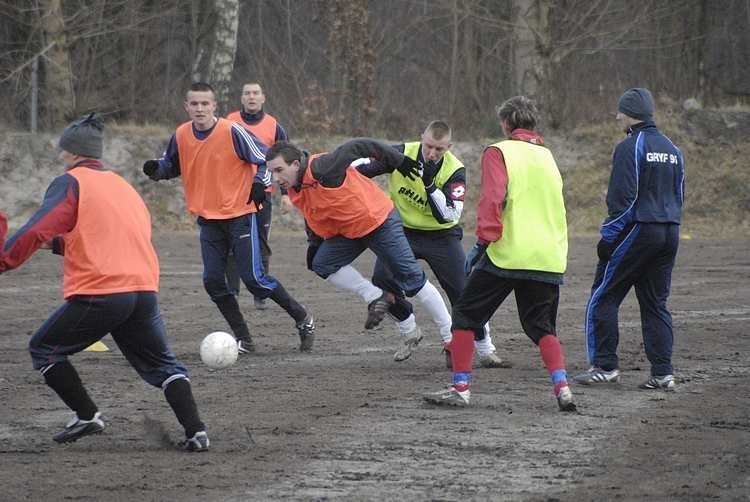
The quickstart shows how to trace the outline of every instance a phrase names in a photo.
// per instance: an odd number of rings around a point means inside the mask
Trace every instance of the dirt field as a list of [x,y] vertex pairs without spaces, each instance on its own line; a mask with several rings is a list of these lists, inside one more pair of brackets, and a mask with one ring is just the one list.
[[[226,327],[202,287],[197,233],[168,233],[155,237],[162,265],[162,304],[174,349],[190,369],[196,397],[210,435],[211,452],[188,455],[173,446],[183,435],[160,392],[139,380],[108,336],[103,340],[113,351],[81,354],[72,359],[108,422],[106,432],[63,447],[50,439],[71,414],[32,369],[26,348],[29,337],[60,302],[59,258],[42,251],[20,269],[0,277],[0,500],[182,501],[299,500],[750,500],[750,338],[747,326],[750,319],[750,241],[683,240],[674,279],[671,305],[676,331],[675,361],[678,390],[672,394],[639,391],[636,386],[648,376],[648,364],[642,351],[638,310],[631,294],[621,312],[622,384],[608,389],[573,387],[580,413],[559,414],[536,347],[522,334],[512,300],[504,304],[493,320],[493,335],[501,355],[514,363],[513,369],[476,369],[472,406],[466,409],[440,409],[423,404],[419,396],[449,382],[435,329],[421,316],[428,335],[412,359],[398,364],[391,359],[399,339],[390,325],[373,332],[364,332],[365,305],[337,291],[305,269],[303,235],[273,235],[272,273],[316,315],[318,330],[314,353],[301,355],[292,321],[277,307],[257,312],[247,291],[240,300],[259,346],[259,354],[243,358],[227,370],[211,372],[198,360],[198,346],[205,333]],[[571,375],[587,367],[581,321],[594,269],[594,238],[572,240],[568,280],[562,289],[559,329]],[[372,269],[368,255],[356,263],[364,273]]]

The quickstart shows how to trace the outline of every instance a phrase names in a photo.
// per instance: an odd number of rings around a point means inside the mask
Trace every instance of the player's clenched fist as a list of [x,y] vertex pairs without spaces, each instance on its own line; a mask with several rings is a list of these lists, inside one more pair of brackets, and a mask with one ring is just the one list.
[[159,165],[157,160],[147,160],[143,165],[143,171],[147,176],[151,177],[155,174],[158,169]]
[[266,186],[259,182],[255,181],[252,185],[249,200],[248,198],[248,203],[253,202],[256,206],[259,209],[261,204],[265,201],[266,195]]

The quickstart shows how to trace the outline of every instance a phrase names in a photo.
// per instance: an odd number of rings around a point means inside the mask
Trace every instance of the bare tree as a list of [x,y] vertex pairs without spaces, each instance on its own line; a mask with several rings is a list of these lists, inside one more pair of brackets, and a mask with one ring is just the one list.
[[214,10],[216,17],[213,33],[212,51],[208,63],[208,79],[216,91],[219,108],[226,111],[227,107],[237,45],[237,37],[239,6],[239,0],[214,0]]
[[513,34],[510,45],[510,55],[511,67],[513,71],[513,78],[512,82],[514,94],[524,93],[530,95],[535,95],[541,82],[537,73],[540,65],[535,33],[549,30],[545,23],[548,18],[542,2],[535,0],[513,0],[511,8],[511,21],[513,28]]
[[191,79],[200,78],[214,83],[221,103],[247,79],[261,80],[269,96],[268,106],[290,129],[347,134],[372,133],[396,136],[422,128],[428,119],[440,117],[449,120],[458,134],[497,133],[492,108],[512,94],[527,93],[541,100],[553,127],[608,116],[618,93],[628,86],[647,85],[657,93],[678,98],[700,96],[709,104],[750,102],[747,63],[750,59],[749,0],[710,2],[703,0],[643,0],[637,6],[613,0],[269,0],[0,0],[0,97],[11,107],[10,120],[16,125],[29,123],[33,61],[39,57],[41,127],[58,124],[70,115],[95,108],[132,121],[182,120],[183,91]]
[[331,28],[329,35],[329,44],[327,53],[332,67],[333,87],[337,95],[337,115],[347,130],[357,134],[362,134],[369,129],[370,118],[375,107],[374,98],[374,71],[375,55],[370,44],[369,25],[369,12],[366,0],[330,0],[328,4],[328,18]]
[[73,74],[71,65],[63,13],[60,0],[41,0],[40,22],[46,44],[49,48],[44,55],[44,95],[50,98],[46,102],[46,107],[49,125],[54,126],[60,125],[70,118],[75,108],[75,95],[73,91]]

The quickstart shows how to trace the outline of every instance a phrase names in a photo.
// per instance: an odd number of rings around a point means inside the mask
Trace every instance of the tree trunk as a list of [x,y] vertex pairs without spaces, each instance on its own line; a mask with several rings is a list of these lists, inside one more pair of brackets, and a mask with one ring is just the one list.
[[369,130],[370,120],[375,111],[374,79],[375,55],[370,40],[369,13],[367,0],[335,0],[327,3],[327,13],[331,28],[329,33],[327,54],[330,61],[330,72],[333,76],[334,88],[333,98],[337,100],[336,113],[337,125],[343,133],[360,135]]
[[214,40],[212,53],[208,63],[208,70],[209,82],[215,88],[219,112],[223,115],[227,108],[237,45],[237,37],[239,6],[239,0],[215,0],[214,9],[216,20],[213,35]]
[[538,101],[542,114],[552,118],[552,125],[556,124],[555,111],[551,107],[554,102],[552,95],[554,86],[552,68],[553,64],[552,29],[550,21],[550,15],[552,7],[552,0],[513,0],[512,5],[512,13],[513,35],[511,43],[511,60],[513,67],[514,83],[514,93],[527,95]]
[[512,94],[533,94],[536,88],[533,78],[533,73],[535,54],[535,42],[534,35],[528,24],[527,19],[534,6],[535,0],[514,0],[511,5],[511,12],[512,34],[509,59],[511,63],[513,77],[512,84]]
[[74,117],[75,105],[75,95],[73,89],[73,76],[61,4],[61,0],[42,0],[41,5],[41,27],[47,44],[53,44],[49,51],[45,54],[44,63],[44,76],[42,100],[47,113],[47,122],[50,127],[58,127]]

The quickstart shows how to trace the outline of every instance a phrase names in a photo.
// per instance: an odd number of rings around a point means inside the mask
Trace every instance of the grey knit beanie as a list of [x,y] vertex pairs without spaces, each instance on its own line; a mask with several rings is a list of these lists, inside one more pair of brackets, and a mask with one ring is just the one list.
[[620,98],[618,102],[618,111],[629,117],[644,121],[653,119],[654,107],[654,103],[653,98],[649,90],[645,88],[631,88],[624,93]]
[[98,159],[102,157],[103,143],[103,122],[100,114],[92,113],[74,121],[67,126],[60,137],[58,145],[61,149],[80,156]]

